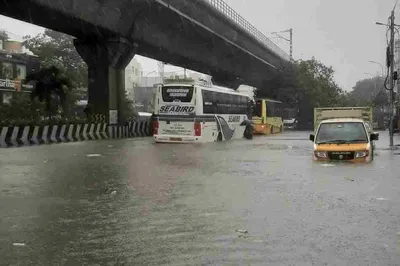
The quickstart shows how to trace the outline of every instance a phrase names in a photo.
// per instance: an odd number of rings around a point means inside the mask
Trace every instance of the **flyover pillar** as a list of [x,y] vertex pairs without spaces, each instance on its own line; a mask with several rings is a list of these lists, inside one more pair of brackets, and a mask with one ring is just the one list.
[[77,51],[88,66],[88,106],[87,110],[89,119],[93,122],[103,122],[113,124],[117,124],[125,122],[125,115],[122,108],[125,96],[125,69],[134,56],[136,51],[135,45],[124,38],[114,38],[105,40],[93,39],[87,39],[83,40],[79,39],[74,39],[74,45]]

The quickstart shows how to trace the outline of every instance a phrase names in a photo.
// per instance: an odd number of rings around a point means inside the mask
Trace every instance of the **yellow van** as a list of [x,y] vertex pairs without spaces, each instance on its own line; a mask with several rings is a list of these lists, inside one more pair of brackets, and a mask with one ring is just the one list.
[[316,134],[311,134],[310,139],[313,143],[313,148],[314,152],[313,157],[315,161],[334,161],[363,162],[369,162],[373,160],[374,142],[379,139],[379,133],[371,133],[363,119],[343,118],[337,118],[335,119],[329,119],[321,121],[316,131]]

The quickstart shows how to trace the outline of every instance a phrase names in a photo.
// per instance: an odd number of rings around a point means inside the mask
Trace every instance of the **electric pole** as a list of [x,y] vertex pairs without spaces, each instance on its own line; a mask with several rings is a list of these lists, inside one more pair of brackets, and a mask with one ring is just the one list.
[[394,110],[393,101],[393,93],[395,80],[394,79],[394,62],[395,40],[394,42],[395,34],[395,19],[394,10],[392,10],[390,20],[390,30],[391,36],[390,43],[390,47],[389,52],[390,50],[389,60],[390,66],[389,85],[390,83],[389,92],[389,106],[390,112],[389,119],[390,119],[389,123],[389,127],[390,147],[394,146],[393,145],[393,135],[394,131],[393,124],[393,108]]
[[292,62],[293,60],[293,29],[291,28],[289,29],[290,35],[290,58]]
[[[293,61],[293,30],[291,27],[290,29],[278,32],[273,32],[270,34],[274,34],[280,38],[289,42],[290,44],[290,60]],[[286,38],[280,35],[279,33],[287,33],[288,31],[290,35],[289,39]]]

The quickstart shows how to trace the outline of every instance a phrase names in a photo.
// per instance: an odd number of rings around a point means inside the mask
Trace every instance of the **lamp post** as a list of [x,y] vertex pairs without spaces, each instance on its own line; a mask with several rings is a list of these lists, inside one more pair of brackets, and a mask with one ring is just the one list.
[[367,61],[370,63],[376,64],[380,65],[381,69],[381,75],[383,79],[384,76],[384,68],[382,64],[378,62],[374,61]]
[[146,73],[145,79],[146,77],[145,81],[146,79],[145,86],[147,87],[148,76],[153,73],[156,73],[158,71],[152,71],[148,73],[147,75]]

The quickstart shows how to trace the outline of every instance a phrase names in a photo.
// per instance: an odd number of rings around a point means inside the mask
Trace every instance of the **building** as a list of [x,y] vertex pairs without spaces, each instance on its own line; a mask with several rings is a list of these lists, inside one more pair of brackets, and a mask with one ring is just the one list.
[[[159,76],[142,76],[141,79],[140,86],[143,87],[154,87],[154,85],[158,84],[163,83],[163,78]],[[195,72],[189,71],[187,71],[186,76],[187,78],[191,78],[195,80],[204,79],[209,82],[211,82],[211,77],[207,75]],[[167,72],[163,74],[165,78],[177,78],[181,79],[185,78],[185,74],[181,72]]]
[[136,87],[135,90],[135,97],[134,106],[136,111],[141,112],[148,112],[150,113],[154,112],[153,108],[154,96],[156,91],[156,87]]
[[24,79],[31,73],[40,69],[40,62],[38,57],[23,53],[23,47],[21,42],[10,40],[5,32],[0,31],[0,103],[8,103],[14,92],[23,92],[30,93],[34,87],[33,85],[24,83]]
[[134,88],[140,86],[140,83],[142,75],[142,67],[140,63],[139,63],[137,59],[133,58],[126,68],[125,71],[125,89],[129,99],[134,101]]

